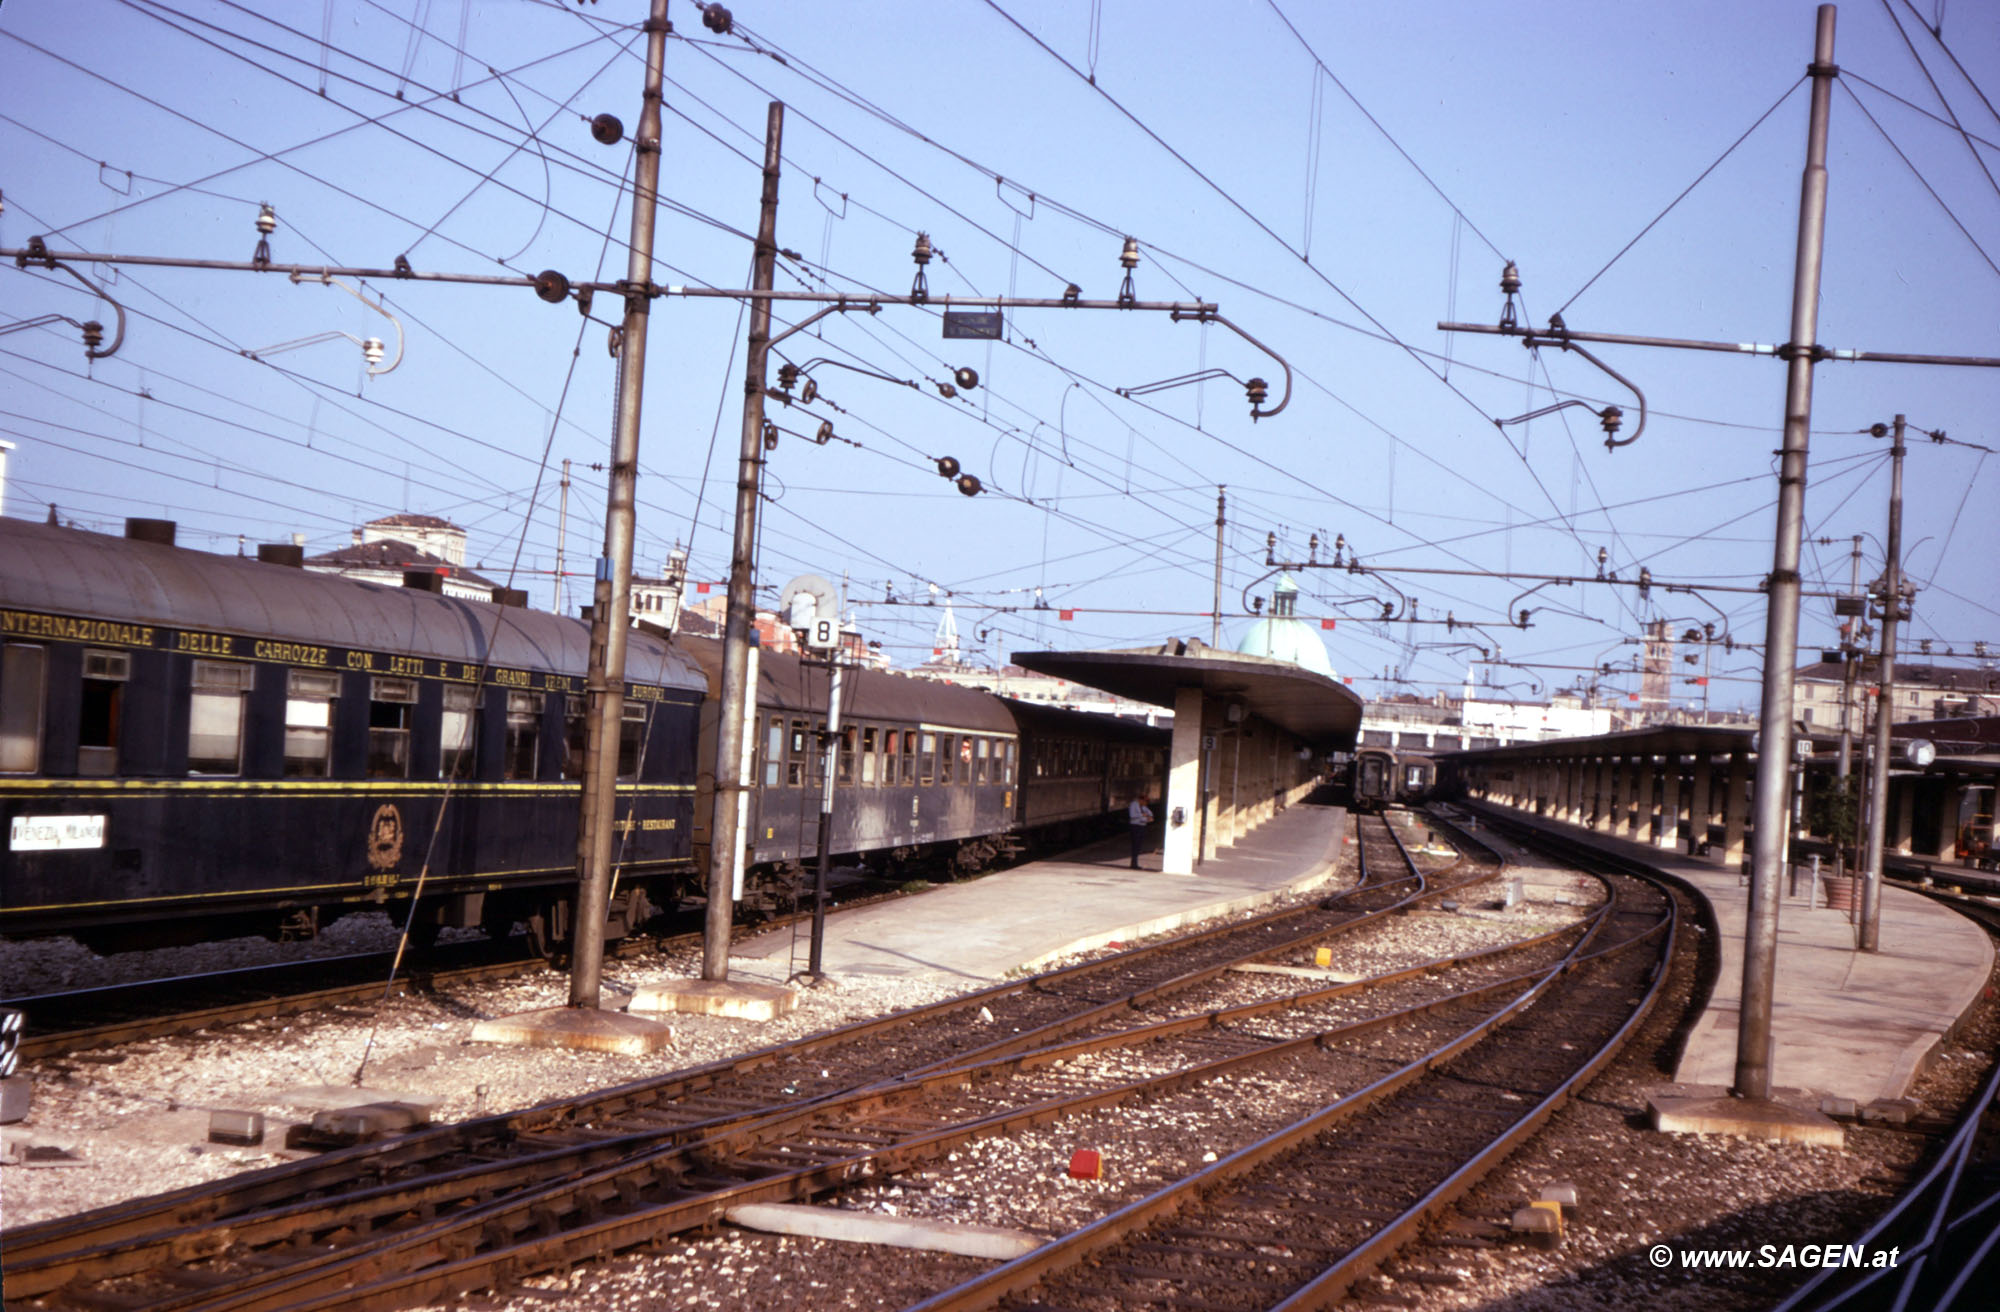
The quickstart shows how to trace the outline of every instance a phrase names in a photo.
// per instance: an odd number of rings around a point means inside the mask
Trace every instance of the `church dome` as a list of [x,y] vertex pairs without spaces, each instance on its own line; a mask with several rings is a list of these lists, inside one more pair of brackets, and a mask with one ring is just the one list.
[[1239,653],[1287,661],[1332,680],[1338,677],[1317,631],[1306,621],[1295,616],[1298,585],[1286,574],[1280,576],[1273,590],[1270,614],[1254,621],[1236,648]]

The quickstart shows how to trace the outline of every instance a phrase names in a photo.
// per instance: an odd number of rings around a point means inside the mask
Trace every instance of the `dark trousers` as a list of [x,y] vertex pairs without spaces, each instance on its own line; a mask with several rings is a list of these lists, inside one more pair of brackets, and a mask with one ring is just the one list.
[[1146,826],[1141,824],[1131,824],[1127,826],[1131,837],[1131,868],[1137,869],[1140,865],[1140,856],[1143,848]]

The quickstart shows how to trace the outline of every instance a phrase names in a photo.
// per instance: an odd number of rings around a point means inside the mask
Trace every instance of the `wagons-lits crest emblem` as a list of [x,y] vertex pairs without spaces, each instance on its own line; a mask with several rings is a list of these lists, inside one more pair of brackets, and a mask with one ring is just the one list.
[[394,869],[401,862],[404,839],[404,827],[398,808],[392,804],[383,804],[377,808],[370,823],[367,846],[367,859],[372,870],[382,872]]

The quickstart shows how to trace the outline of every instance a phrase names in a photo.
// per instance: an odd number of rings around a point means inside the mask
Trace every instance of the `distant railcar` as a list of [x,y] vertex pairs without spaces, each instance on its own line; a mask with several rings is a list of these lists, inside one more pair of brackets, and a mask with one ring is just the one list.
[[1395,794],[1400,803],[1411,806],[1420,805],[1431,797],[1436,781],[1436,765],[1429,756],[1407,751],[1399,751],[1396,755],[1395,765],[1397,776]]
[[1361,749],[1355,756],[1351,768],[1351,806],[1358,811],[1378,812],[1391,805],[1420,805],[1431,798],[1437,782],[1436,764],[1429,755],[1411,750],[1374,747]]
[[[843,674],[840,743],[829,832],[829,855],[884,868],[938,856],[943,868],[970,872],[1015,849],[1024,837],[1080,839],[1125,822],[1122,808],[1136,791],[1155,801],[1163,795],[1168,732],[1126,720],[1003,699],[975,687],[881,671],[848,668]],[[746,874],[749,883],[776,885],[788,871],[818,860],[818,823],[824,788],[829,668],[790,653],[759,651],[756,704],[749,727],[754,741]],[[683,635],[675,640],[696,658],[708,677],[711,696],[703,720],[702,761],[711,760],[720,683],[721,643]],[[697,815],[696,844],[704,852],[709,840],[706,809]]]
[[1379,812],[1394,802],[1397,777],[1394,752],[1387,749],[1365,748],[1355,754],[1352,769],[1352,808],[1358,811]]
[[[1019,728],[1003,702],[982,690],[880,671],[845,670],[829,849],[835,858],[875,853],[885,862],[945,847],[955,856],[968,845],[961,866],[996,855],[1015,826],[1022,747]],[[793,654],[760,650],[752,730],[754,772],[745,861],[754,877],[816,860],[825,768],[829,669]],[[722,646],[717,640],[683,636],[676,639],[702,665],[712,694],[719,694]],[[713,760],[717,695],[702,721],[701,760]],[[709,839],[706,811],[697,820],[696,840],[705,853]]]

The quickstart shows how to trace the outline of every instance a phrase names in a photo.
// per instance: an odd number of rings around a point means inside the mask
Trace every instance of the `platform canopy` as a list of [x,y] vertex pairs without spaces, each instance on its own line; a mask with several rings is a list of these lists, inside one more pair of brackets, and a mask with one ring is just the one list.
[[1754,751],[1754,732],[1748,728],[1726,726],[1664,725],[1601,735],[1525,741],[1499,747],[1479,748],[1437,754],[1469,762],[1504,762],[1579,758],[1681,755],[1720,756]]
[[1206,699],[1240,702],[1249,714],[1260,717],[1322,751],[1347,750],[1355,746],[1364,700],[1343,684],[1288,661],[1225,651],[1189,638],[1141,648],[1072,652],[1015,652],[1010,659],[1018,666],[1137,701],[1173,708],[1179,689],[1200,687]]

